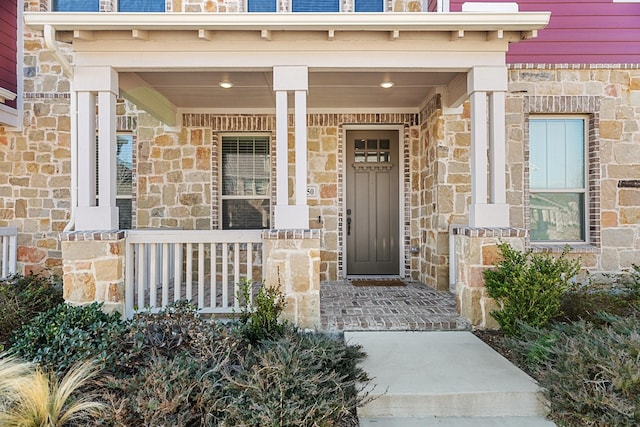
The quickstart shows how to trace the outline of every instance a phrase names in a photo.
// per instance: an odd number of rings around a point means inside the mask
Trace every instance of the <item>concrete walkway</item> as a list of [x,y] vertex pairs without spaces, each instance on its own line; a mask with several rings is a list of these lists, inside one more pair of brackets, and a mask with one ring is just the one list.
[[430,426],[514,426],[547,427],[555,425],[544,418],[547,410],[539,388],[532,379],[472,334],[464,331],[437,332],[363,331],[347,332],[343,335],[348,343],[362,345],[367,355],[362,366],[371,376],[376,387],[371,394],[375,399],[358,410],[361,427]]

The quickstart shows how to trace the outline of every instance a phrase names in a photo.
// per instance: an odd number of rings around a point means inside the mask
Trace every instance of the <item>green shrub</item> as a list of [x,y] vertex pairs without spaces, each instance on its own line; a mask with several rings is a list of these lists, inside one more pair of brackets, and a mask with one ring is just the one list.
[[62,285],[60,278],[56,276],[28,275],[30,276],[14,275],[0,282],[0,351],[9,344],[9,339],[12,333],[27,323],[38,314],[51,308],[63,302]]
[[[513,348],[522,355],[528,368],[544,389],[551,406],[553,416],[564,425],[615,426],[640,426],[640,331],[640,322],[637,316],[623,317],[600,314],[599,324],[583,321],[571,323],[556,323],[545,329],[529,328],[521,338],[513,342]],[[531,357],[536,353],[540,358]]]
[[304,334],[290,329],[281,338],[271,341],[264,341],[238,366],[228,366],[225,375],[228,382],[228,391],[224,415],[225,425],[236,425],[262,427],[280,426],[301,427],[343,425],[353,425],[356,408],[365,398],[357,394],[364,386],[358,384],[367,383],[366,374],[354,367],[364,356],[358,347],[351,348],[340,342],[321,334]]
[[241,310],[240,315],[240,321],[244,326],[244,334],[249,341],[254,342],[269,338],[276,338],[282,335],[286,325],[280,321],[279,317],[285,306],[285,299],[283,293],[278,289],[272,287],[260,286],[257,292],[254,292],[254,281],[244,281],[240,284],[237,298],[240,303]]
[[534,254],[529,250],[525,252],[515,250],[505,243],[498,244],[503,259],[496,264],[496,269],[483,271],[488,294],[499,303],[500,308],[492,313],[494,317],[506,335],[518,335],[520,321],[536,327],[545,325],[549,320],[558,315],[562,297],[570,287],[570,280],[578,273],[580,266],[579,260],[572,261],[567,259],[568,249],[564,250],[561,255],[556,257],[546,254]]
[[95,360],[98,367],[112,369],[120,356],[120,351],[117,347],[116,337],[125,334],[127,327],[126,322],[121,321],[119,313],[107,314],[101,310],[102,304],[94,303],[86,306],[73,306],[65,304],[61,304],[35,317],[31,322],[20,329],[13,335],[11,351],[24,359],[37,363],[46,368],[60,372],[64,372],[77,362],[87,360]]

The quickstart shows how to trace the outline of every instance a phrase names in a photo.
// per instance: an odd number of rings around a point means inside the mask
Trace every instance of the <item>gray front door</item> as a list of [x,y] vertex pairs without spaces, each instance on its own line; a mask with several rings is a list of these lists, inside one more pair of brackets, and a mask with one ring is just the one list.
[[398,194],[399,182],[399,144],[398,131],[389,130],[371,131],[351,130],[346,133],[347,153],[347,182],[345,222],[344,224],[347,244],[347,275],[399,275],[399,198]]

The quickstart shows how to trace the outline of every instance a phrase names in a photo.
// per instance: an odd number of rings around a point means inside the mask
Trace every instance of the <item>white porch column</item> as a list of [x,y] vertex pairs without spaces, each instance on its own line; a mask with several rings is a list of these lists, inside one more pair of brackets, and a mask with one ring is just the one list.
[[509,208],[506,203],[505,152],[505,95],[507,88],[507,72],[506,67],[475,67],[467,74],[467,85],[471,100],[471,157],[472,195],[469,216],[469,225],[473,227],[509,227]]
[[96,205],[96,124],[95,116],[96,96],[94,92],[78,91],[77,98],[78,118],[77,122],[78,148],[77,164],[78,176],[78,207],[84,208],[91,207]]
[[[307,177],[307,146],[306,101],[308,86],[308,70],[306,66],[275,66],[273,70],[273,86],[276,93],[276,199],[274,229],[309,229],[309,212],[306,195]],[[287,97],[289,92],[294,92],[294,136],[295,158],[294,189],[295,205],[289,205],[288,140],[288,112]]]
[[[78,95],[78,205],[76,209],[76,230],[112,230],[118,228],[118,210],[116,206],[116,98],[118,91],[118,74],[112,67],[76,67],[74,74],[74,88]],[[99,163],[96,168],[96,93],[98,101],[98,143]],[[96,169],[99,175],[99,200],[96,204]]]

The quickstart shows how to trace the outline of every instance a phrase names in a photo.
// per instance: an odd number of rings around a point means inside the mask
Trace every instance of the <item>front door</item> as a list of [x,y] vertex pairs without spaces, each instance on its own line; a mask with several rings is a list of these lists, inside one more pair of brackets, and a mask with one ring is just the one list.
[[400,164],[398,131],[392,130],[364,131],[352,130],[346,133],[347,149],[347,182],[345,222],[344,226],[347,244],[347,275],[396,275],[400,274],[399,263],[399,168]]

